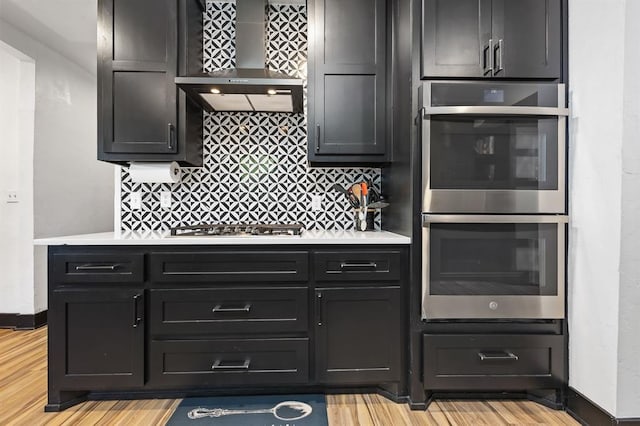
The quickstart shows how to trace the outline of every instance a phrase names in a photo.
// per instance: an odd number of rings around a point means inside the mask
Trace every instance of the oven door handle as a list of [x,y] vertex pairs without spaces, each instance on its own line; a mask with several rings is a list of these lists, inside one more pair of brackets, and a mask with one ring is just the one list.
[[427,227],[432,223],[568,223],[568,215],[453,215],[431,214],[423,213],[422,218],[423,227]]
[[424,118],[434,115],[515,115],[538,116],[568,116],[570,112],[569,108],[547,107],[537,107],[533,106],[529,107],[510,106],[426,106],[423,109]]

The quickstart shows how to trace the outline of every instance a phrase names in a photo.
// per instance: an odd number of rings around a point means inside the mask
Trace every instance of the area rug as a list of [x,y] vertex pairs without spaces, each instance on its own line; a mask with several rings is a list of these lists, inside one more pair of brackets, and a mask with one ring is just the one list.
[[238,396],[187,398],[182,401],[166,424],[172,426],[192,426],[205,425],[228,426],[328,426],[325,396],[313,394],[309,395],[299,395]]

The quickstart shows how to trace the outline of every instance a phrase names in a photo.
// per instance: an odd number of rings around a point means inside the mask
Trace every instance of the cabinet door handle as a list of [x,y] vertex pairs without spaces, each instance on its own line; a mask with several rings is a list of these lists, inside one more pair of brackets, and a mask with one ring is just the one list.
[[86,264],[82,265],[79,265],[75,267],[76,272],[77,271],[115,271],[119,265],[120,264],[105,265]]
[[139,324],[142,320],[142,318],[140,315],[138,304],[139,304],[139,299],[140,301],[142,296],[141,294],[137,294],[133,296],[134,313],[133,314],[133,322],[132,327],[137,328]]
[[316,295],[316,322],[318,326],[322,326],[323,325],[322,314],[322,293],[318,292]]
[[494,68],[494,50],[493,39],[489,39],[488,45],[484,47],[483,52],[483,71],[484,75],[492,75]]
[[252,305],[251,304],[247,304],[246,303],[244,307],[232,308],[225,308],[221,305],[220,304],[215,306],[212,310],[213,313],[220,312],[220,313],[231,312],[240,312],[249,313]]
[[[250,359],[245,359],[241,364],[237,361],[224,361],[219,359],[214,362],[211,368],[213,370],[249,370],[250,366]],[[231,364],[222,364],[226,362]]]
[[481,361],[502,360],[511,360],[516,361],[519,359],[518,356],[509,351],[505,351],[495,354],[488,354],[484,352],[478,352],[478,355]]
[[494,48],[495,66],[495,70],[493,75],[497,75],[498,73],[504,69],[503,66],[503,39],[499,39],[497,45],[496,44]]
[[320,151],[320,133],[321,129],[320,124],[316,124],[315,144],[315,151],[318,152]]
[[373,262],[361,263],[352,263],[344,262],[340,264],[340,269],[357,268],[376,269],[377,267],[377,263]]
[[172,123],[168,123],[167,132],[167,148],[171,150],[171,148],[172,150],[174,145],[173,141],[175,132],[174,131],[174,127]]

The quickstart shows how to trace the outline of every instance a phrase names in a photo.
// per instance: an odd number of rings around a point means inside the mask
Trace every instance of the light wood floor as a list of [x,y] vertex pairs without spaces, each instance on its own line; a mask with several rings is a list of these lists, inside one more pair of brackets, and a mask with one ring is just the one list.
[[[60,413],[44,413],[43,408],[46,403],[46,349],[47,332],[46,327],[33,331],[14,331],[0,328],[0,425],[146,425],[164,425],[180,400],[91,401],[80,404]],[[426,412],[409,410],[406,404],[396,404],[377,395],[333,395],[327,397],[329,423],[333,426],[358,426],[377,425],[381,426],[462,425],[578,425],[575,421],[564,412],[551,410],[529,401],[466,401],[444,400],[433,403]]]

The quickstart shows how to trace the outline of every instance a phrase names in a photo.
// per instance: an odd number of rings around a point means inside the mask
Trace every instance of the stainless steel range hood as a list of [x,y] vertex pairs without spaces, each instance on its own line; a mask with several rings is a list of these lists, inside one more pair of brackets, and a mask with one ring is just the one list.
[[265,21],[267,4],[265,0],[236,0],[236,68],[175,78],[176,84],[186,92],[188,96],[208,111],[247,111],[303,113],[303,95],[302,80],[276,71],[265,68]]

